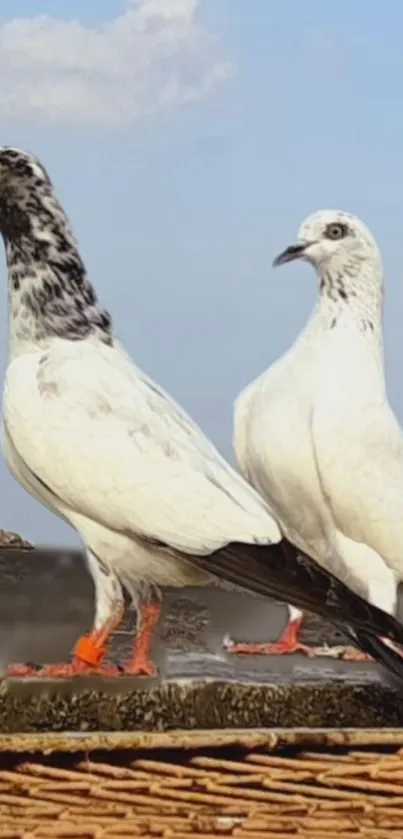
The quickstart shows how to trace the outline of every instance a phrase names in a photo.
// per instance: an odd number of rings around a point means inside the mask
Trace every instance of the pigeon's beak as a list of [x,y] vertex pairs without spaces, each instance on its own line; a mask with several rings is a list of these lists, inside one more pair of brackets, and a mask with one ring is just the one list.
[[277,267],[288,262],[298,259],[303,257],[308,246],[313,243],[309,242],[305,242],[292,245],[288,247],[281,253],[277,256],[273,262],[273,267]]

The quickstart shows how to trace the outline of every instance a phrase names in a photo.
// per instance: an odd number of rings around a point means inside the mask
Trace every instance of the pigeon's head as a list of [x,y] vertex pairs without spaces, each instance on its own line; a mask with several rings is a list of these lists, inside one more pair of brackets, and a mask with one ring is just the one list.
[[34,238],[49,241],[57,222],[64,214],[55,196],[52,184],[47,171],[33,154],[7,146],[0,146],[0,233],[7,242],[19,242],[23,239]]
[[297,259],[303,259],[313,264],[321,276],[328,272],[333,273],[338,272],[348,276],[358,275],[365,267],[381,268],[380,254],[373,236],[365,225],[357,218],[343,211],[326,210],[316,212],[304,221],[299,230],[296,243],[286,248],[274,261],[273,266],[277,266]]
[[49,177],[46,171],[35,156],[19,149],[0,145],[0,230],[5,239],[12,240],[30,232],[32,219],[39,219],[48,208],[48,204],[53,195],[53,188]]
[[45,190],[47,193],[51,187],[51,181],[46,171],[39,161],[35,156],[20,149],[4,146],[0,148],[0,209],[5,201],[13,196],[15,201],[21,200],[24,195],[37,191]]

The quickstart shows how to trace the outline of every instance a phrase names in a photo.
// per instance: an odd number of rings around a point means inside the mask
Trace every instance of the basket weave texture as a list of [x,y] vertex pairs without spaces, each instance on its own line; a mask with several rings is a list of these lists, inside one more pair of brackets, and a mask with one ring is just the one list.
[[401,746],[306,751],[295,749],[273,754],[269,750],[229,749],[164,750],[144,753],[134,750],[72,754],[32,755],[5,754],[0,773],[0,838],[5,839],[121,839],[129,837],[163,837],[171,839],[234,837],[241,839],[267,839],[295,836],[313,839],[351,839],[355,837],[403,837],[403,750]]

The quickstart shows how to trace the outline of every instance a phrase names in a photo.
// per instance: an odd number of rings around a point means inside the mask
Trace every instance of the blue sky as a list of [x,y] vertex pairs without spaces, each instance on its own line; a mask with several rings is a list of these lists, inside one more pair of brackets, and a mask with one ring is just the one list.
[[[0,70],[5,93],[0,109],[3,143],[31,149],[43,160],[71,217],[91,277],[103,301],[113,313],[118,334],[136,361],[179,400],[226,455],[231,456],[232,403],[240,389],[289,347],[306,320],[315,299],[315,278],[308,266],[294,265],[277,273],[271,270],[272,258],[293,239],[303,217],[320,208],[340,208],[357,214],[370,226],[383,252],[386,274],[386,344],[389,393],[393,405],[403,423],[403,255],[400,248],[403,237],[403,120],[401,104],[403,6],[394,0],[381,4],[372,0],[327,4],[320,0],[289,3],[279,0],[136,0],[129,5],[117,0],[102,0],[83,11],[80,0],[25,0],[19,3],[3,0],[0,11]],[[0,465],[2,525],[40,542],[77,542],[73,532],[29,498]],[[154,19],[145,33],[138,25],[141,8],[160,13],[162,1],[173,15]],[[4,291],[0,364],[6,364],[6,296]],[[48,23],[38,26],[37,15],[49,15]]]

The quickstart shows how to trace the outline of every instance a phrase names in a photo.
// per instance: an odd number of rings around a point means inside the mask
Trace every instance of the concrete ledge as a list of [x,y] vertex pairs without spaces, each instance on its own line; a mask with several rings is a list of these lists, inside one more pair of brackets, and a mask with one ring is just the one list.
[[80,686],[75,680],[63,682],[35,683],[10,682],[0,695],[0,729],[3,734],[30,732],[153,731],[235,728],[301,728],[347,727],[356,728],[397,727],[403,726],[403,701],[382,685],[376,684],[355,685],[332,682],[313,686],[305,684],[264,685],[218,682],[190,682],[179,684],[171,683],[145,687],[134,686],[134,679],[124,679],[103,684],[100,680],[80,679]]
[[316,685],[306,684],[248,684],[213,681],[205,682],[170,683],[140,687],[134,684],[135,679],[107,680],[81,679],[62,682],[20,682],[11,680],[3,687],[0,697],[0,729],[3,734],[36,732],[145,731],[163,732],[173,729],[190,730],[199,729],[242,728],[351,727],[355,728],[398,727],[403,725],[403,700],[380,684],[370,683],[358,685],[330,682]]
[[[155,643],[154,656],[160,675],[158,679],[136,678],[103,679],[82,677],[71,680],[4,680],[0,685],[0,731],[4,734],[55,732],[111,732],[225,729],[300,728],[386,728],[403,726],[403,697],[387,685],[380,669],[375,664],[345,662],[329,658],[308,659],[300,655],[282,657],[230,656],[223,649],[223,637],[228,634],[237,640],[267,641],[277,636],[285,622],[285,610],[282,605],[239,593],[224,593],[211,588],[164,591],[164,614]],[[77,636],[92,626],[93,589],[80,552],[60,549],[50,550],[0,551],[0,657],[5,664],[14,661],[33,661],[39,663],[66,660]],[[305,639],[310,643],[336,645],[344,640],[334,628],[314,619],[306,626]],[[128,656],[133,637],[133,614],[129,613],[125,624],[116,635],[111,651],[112,659],[123,660]]]

